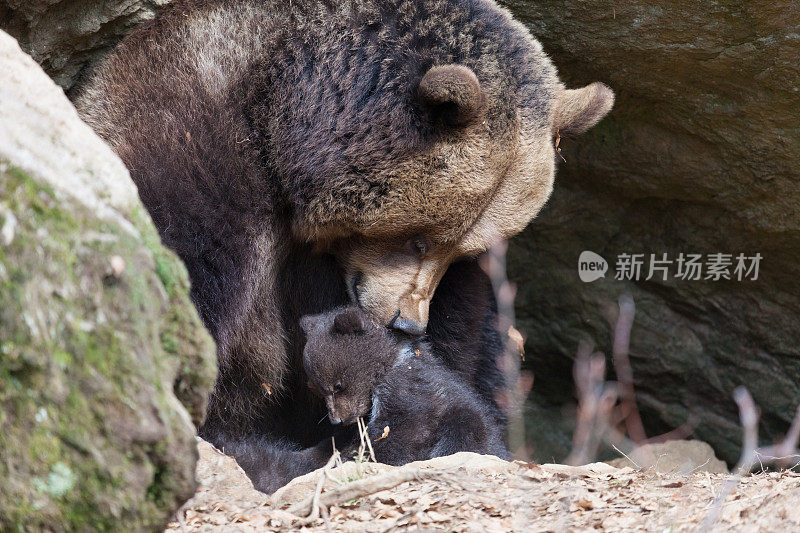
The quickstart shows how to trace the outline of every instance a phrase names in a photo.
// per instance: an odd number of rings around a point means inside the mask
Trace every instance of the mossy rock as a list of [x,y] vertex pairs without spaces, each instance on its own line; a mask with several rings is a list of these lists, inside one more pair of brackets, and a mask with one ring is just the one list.
[[0,494],[0,530],[161,530],[175,510],[195,492],[195,425],[203,419],[206,398],[215,376],[214,346],[188,297],[189,284],[185,269],[175,255],[163,248],[149,217],[139,203],[127,172],[111,152],[78,118],[64,94],[0,31],[0,62],[11,75],[0,82],[0,428]]

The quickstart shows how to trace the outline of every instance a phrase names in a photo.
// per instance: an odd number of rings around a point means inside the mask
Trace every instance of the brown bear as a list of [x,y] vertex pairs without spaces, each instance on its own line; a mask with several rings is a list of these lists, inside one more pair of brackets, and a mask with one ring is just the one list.
[[309,385],[325,402],[331,424],[354,425],[359,417],[365,418],[377,461],[386,464],[398,465],[464,451],[508,457],[501,429],[495,422],[485,402],[451,370],[431,354],[426,341],[392,334],[358,307],[348,306],[320,314],[302,317],[300,324],[307,337],[303,355],[303,365],[309,380]]
[[554,137],[582,133],[611,109],[614,94],[599,82],[577,90],[566,90],[537,40],[492,0],[177,0],[129,35],[87,81],[77,103],[82,116],[110,144],[126,164],[165,244],[175,250],[186,264],[192,283],[191,296],[218,345],[219,375],[201,434],[216,444],[258,442],[247,450],[273,458],[275,481],[291,474],[291,454],[325,440],[335,428],[326,422],[317,424],[325,408],[306,388],[301,361],[303,341],[298,318],[352,302],[379,318],[384,325],[416,335],[426,331],[434,354],[476,389],[503,424],[493,397],[503,385],[495,358],[503,349],[494,326],[495,309],[487,281],[473,259],[497,239],[514,236],[537,214],[551,192],[555,167]]

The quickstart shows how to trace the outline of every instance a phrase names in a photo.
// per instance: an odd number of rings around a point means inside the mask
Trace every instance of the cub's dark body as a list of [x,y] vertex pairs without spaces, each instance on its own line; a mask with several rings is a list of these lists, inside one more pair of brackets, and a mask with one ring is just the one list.
[[471,382],[449,368],[438,358],[432,355],[429,346],[422,340],[415,341],[386,329],[372,316],[353,306],[315,315],[303,317],[300,322],[307,338],[303,356],[303,364],[309,379],[308,386],[323,398],[328,409],[328,419],[337,424],[354,425],[359,417],[365,419],[378,462],[396,465],[466,451],[507,457],[508,453],[504,444],[502,427],[488,407],[488,402],[477,394]]
[[428,354],[424,353],[418,355],[408,355],[391,369],[375,390],[373,408],[368,424],[370,437],[375,440],[380,438],[385,427],[390,427],[386,437],[373,443],[374,449],[378,462],[395,465],[447,455],[463,451],[494,455],[504,458],[508,457],[501,430],[494,420],[485,403],[476,398],[473,390],[467,386],[451,371]]

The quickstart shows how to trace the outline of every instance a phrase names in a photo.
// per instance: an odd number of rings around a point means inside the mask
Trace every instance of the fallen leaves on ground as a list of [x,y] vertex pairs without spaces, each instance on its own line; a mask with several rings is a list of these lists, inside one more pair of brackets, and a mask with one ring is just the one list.
[[[613,468],[602,463],[578,467],[507,462],[491,457],[465,453],[406,466],[437,472],[431,477],[403,483],[392,488],[333,506],[324,517],[311,521],[285,511],[291,504],[312,495],[322,471],[296,479],[275,499],[256,491],[233,459],[226,457],[205,442],[200,442],[199,488],[194,498],[184,505],[166,531],[224,531],[383,532],[393,530],[413,530],[471,532],[616,530],[674,532],[695,530],[711,508],[712,502],[729,476],[702,472],[686,475]],[[714,531],[787,531],[800,529],[800,474],[790,471],[757,474],[743,478],[724,502]],[[330,490],[347,482],[348,474],[330,470],[322,490]],[[371,464],[364,475],[380,476],[392,471],[393,467]]]

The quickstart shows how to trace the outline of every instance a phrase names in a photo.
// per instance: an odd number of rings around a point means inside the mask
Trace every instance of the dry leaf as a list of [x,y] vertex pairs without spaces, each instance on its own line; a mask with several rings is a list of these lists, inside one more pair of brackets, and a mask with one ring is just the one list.
[[375,439],[374,438],[374,442],[377,442],[385,438],[389,435],[390,430],[389,426],[385,426],[383,430],[382,434],[379,438]]
[[581,499],[576,502],[576,503],[578,507],[584,510],[590,510],[594,509],[594,505],[593,504],[590,500],[586,499]]
[[525,353],[524,348],[524,339],[521,333],[517,329],[510,325],[507,332],[509,341],[513,343],[519,352],[523,362]]

